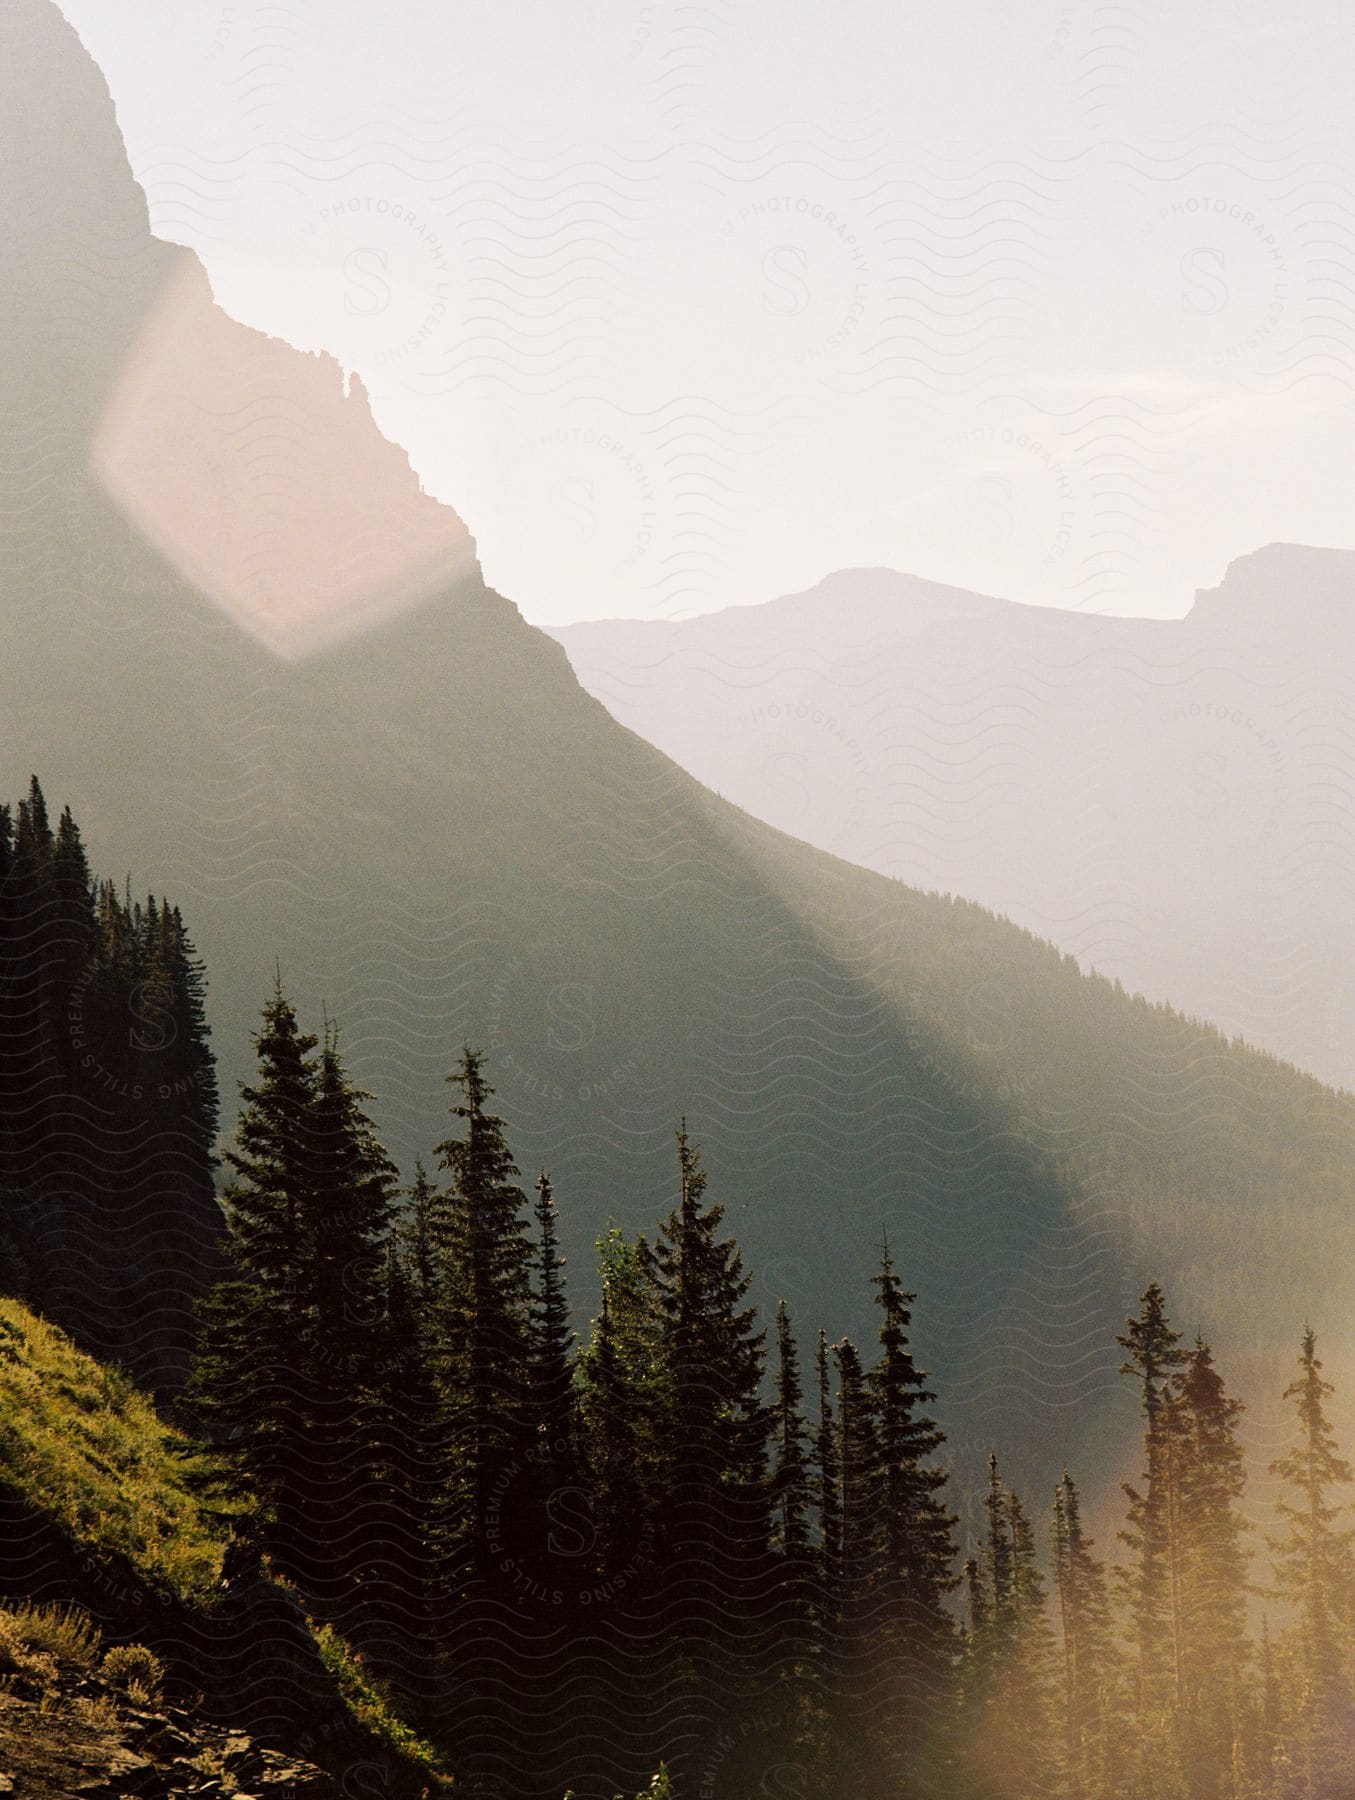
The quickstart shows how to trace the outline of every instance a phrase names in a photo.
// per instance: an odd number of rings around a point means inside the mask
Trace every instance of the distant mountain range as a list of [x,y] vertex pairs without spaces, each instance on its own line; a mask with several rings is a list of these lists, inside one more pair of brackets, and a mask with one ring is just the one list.
[[[673,1198],[672,1129],[685,1112],[766,1302],[784,1294],[802,1331],[873,1332],[869,1284],[883,1231],[918,1296],[916,1338],[965,1477],[994,1443],[1019,1482],[1052,1480],[1062,1462],[1107,1467],[1126,1410],[1112,1338],[1137,1286],[1161,1271],[1183,1324],[1211,1332],[1244,1391],[1271,1387],[1304,1319],[1348,1318],[1352,1269],[1344,1248],[1355,1194],[1355,1105],[1303,1075],[1077,971],[1071,958],[977,906],[929,895],[810,848],[721,799],[616,720],[577,681],[561,648],[483,582],[463,522],[428,498],[333,361],[303,355],[225,318],[193,256],[152,239],[102,78],[50,0],[9,0],[0,27],[11,123],[0,144],[0,211],[14,276],[1,297],[0,791],[19,792],[36,769],[54,807],[71,802],[97,868],[129,866],[134,886],[173,894],[208,964],[210,1011],[228,1104],[276,965],[313,1022],[325,1003],[403,1166],[447,1134],[445,1074],[467,1037],[483,1045],[523,1167],[552,1163],[579,1306],[591,1307],[590,1243],[609,1221],[645,1229]],[[861,801],[850,748],[836,780],[840,855],[868,859],[871,844],[844,828]],[[1218,726],[1229,755],[1267,761],[1244,727]],[[1050,619],[1072,647],[1061,680],[1078,682],[1077,620]],[[1159,791],[1125,789],[1125,833]],[[1085,823],[1069,815],[1021,856]],[[993,658],[1011,610],[993,604]],[[801,700],[797,683],[749,705]]]
[[1355,936],[1349,928],[1355,881],[1355,553],[1276,544],[1238,560],[1180,621],[1101,617],[1009,603],[882,570],[844,570],[797,596],[672,623],[609,621],[554,629],[581,681],[617,718],[738,806],[822,849],[922,888],[961,895],[1003,913],[1126,987],[1180,1007],[1343,1086],[1355,1086]]

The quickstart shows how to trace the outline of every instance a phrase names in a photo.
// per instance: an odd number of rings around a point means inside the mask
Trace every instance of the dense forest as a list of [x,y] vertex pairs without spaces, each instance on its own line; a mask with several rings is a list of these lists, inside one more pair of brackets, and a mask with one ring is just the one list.
[[193,1295],[224,1271],[215,1247],[221,1225],[214,1195],[214,1143],[218,1119],[217,1080],[205,1014],[205,976],[177,906],[149,895],[142,901],[91,874],[78,827],[67,808],[54,826],[37,778],[17,807],[0,806],[0,1224],[0,1261],[10,1291],[40,1298],[42,1309],[95,1355],[116,1358],[153,1390],[180,1386],[189,1367]]
[[582,1345],[571,1332],[550,1175],[524,1190],[479,1055],[467,1049],[453,1073],[452,1133],[403,1194],[328,1027],[317,1041],[280,990],[267,1002],[226,1195],[238,1275],[213,1295],[192,1394],[209,1431],[261,1503],[247,1550],[288,1573],[396,1684],[471,1793],[556,1796],[569,1778],[600,1794],[662,1761],[674,1794],[1065,1796],[1289,1797],[1351,1792],[1355,1571],[1343,1497],[1353,1475],[1333,1439],[1313,1331],[1302,1332],[1293,1384],[1294,1441],[1273,1470],[1283,1483],[1282,1528],[1263,1558],[1247,1540],[1238,1402],[1202,1339],[1186,1345],[1153,1284],[1119,1340],[1143,1415],[1142,1476],[1126,1490],[1125,1528],[1113,1566],[1089,1541],[1073,1475],[1039,1509],[1009,1488],[991,1457],[982,1531],[963,1553],[946,1499],[945,1439],[909,1344],[913,1300],[884,1244],[873,1283],[879,1330],[869,1347],[817,1335],[806,1359],[784,1306],[768,1331],[746,1302],[749,1279],[686,1129],[677,1130],[673,1207],[651,1236],[603,1238],[601,1306]]
[[[1336,1800],[1355,1791],[1355,1533],[1347,1523],[1353,1472],[1336,1441],[1315,1333],[1296,1320],[1290,1439],[1270,1470],[1282,1494],[1273,1538],[1247,1529],[1240,1403],[1203,1339],[1186,1340],[1153,1283],[1118,1341],[1141,1410],[1142,1448],[1114,1546],[1092,1544],[1074,1470],[1047,1496],[1014,1492],[994,1445],[979,1524],[962,1533],[939,1397],[913,1356],[913,1296],[886,1240],[861,1284],[873,1299],[874,1333],[836,1341],[783,1306],[763,1320],[750,1301],[751,1276],[686,1125],[677,1123],[671,1208],[649,1234],[608,1230],[598,1244],[599,1308],[576,1334],[552,1176],[519,1171],[483,1055],[468,1046],[451,1072],[448,1132],[405,1181],[384,1147],[331,1019],[307,1031],[280,979],[264,1007],[217,1210],[212,1195],[216,1101],[201,968],[177,909],[92,879],[69,813],[52,828],[37,783],[13,814],[0,810],[0,1124],[10,1285],[130,1369],[178,1388],[153,1283],[199,1301],[192,1373],[173,1405],[235,1494],[225,1581],[244,1596],[265,1576],[286,1584],[444,1757],[460,1792],[511,1800],[605,1800],[621,1787],[682,1796],[957,1796],[964,1800]],[[98,1282],[61,1280],[64,1246],[96,1246],[113,1330],[85,1302]]]

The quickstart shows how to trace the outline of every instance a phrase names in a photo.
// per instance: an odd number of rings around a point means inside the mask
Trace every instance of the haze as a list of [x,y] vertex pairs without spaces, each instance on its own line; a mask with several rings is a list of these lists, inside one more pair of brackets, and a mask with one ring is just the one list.
[[1161,13],[1135,6],[973,4],[911,16],[877,4],[701,7],[537,2],[504,12],[407,0],[385,8],[147,0],[131,12],[99,0],[66,0],[65,10],[106,72],[156,232],[197,250],[227,311],[304,349],[327,349],[364,379],[381,429],[405,446],[427,490],[457,507],[476,537],[488,578],[542,623],[615,615],[671,619],[799,589],[837,567],[885,566],[1020,600],[1091,611],[1176,616],[1239,555],[1269,541],[1351,544],[1352,154],[1350,42],[1332,5],[1302,4],[1283,20],[1246,4]]

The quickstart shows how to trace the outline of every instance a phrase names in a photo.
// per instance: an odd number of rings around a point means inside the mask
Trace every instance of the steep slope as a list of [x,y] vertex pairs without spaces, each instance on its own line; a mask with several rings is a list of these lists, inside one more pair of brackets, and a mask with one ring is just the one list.
[[[1181,1313],[1265,1368],[1305,1308],[1320,1321],[1348,1305],[1349,1269],[1331,1250],[1355,1197],[1351,1106],[1290,1071],[1080,975],[1066,957],[979,909],[919,893],[809,850],[725,803],[612,719],[575,681],[562,650],[480,580],[461,521],[428,500],[333,363],[298,355],[213,313],[192,260],[149,239],[104,86],[47,0],[20,0],[4,14],[5,62],[20,111],[0,183],[28,285],[14,304],[26,355],[7,358],[0,697],[8,788],[38,767],[55,802],[71,801],[100,867],[114,856],[178,898],[207,965],[224,1097],[247,1067],[247,1036],[276,964],[316,1017],[325,1003],[405,1165],[445,1135],[443,1074],[466,1037],[485,1045],[523,1167],[553,1166],[580,1302],[591,1300],[588,1245],[608,1219],[646,1229],[670,1197],[673,1124],[685,1111],[766,1299],[785,1294],[803,1328],[873,1332],[868,1282],[883,1230],[920,1295],[918,1332],[966,1480],[991,1442],[1010,1451],[1014,1475],[1043,1478],[1107,1433],[1115,1327],[1144,1273],[1172,1269]],[[230,506],[183,537],[158,494],[146,405],[174,412],[173,467],[193,467]],[[330,475],[353,500],[326,534],[311,527]],[[418,539],[412,566],[381,545],[394,507]],[[1235,1310],[1264,1254],[1269,1280],[1244,1325]],[[52,121],[70,106],[78,154],[52,150]],[[448,580],[422,600],[430,547],[441,543]],[[292,523],[312,548],[299,606]],[[210,368],[164,347],[198,341]]]
[[[19,1794],[107,1792],[153,1796],[180,1792],[186,1758],[201,1757],[200,1781],[229,1774],[284,1792],[334,1794],[346,1773],[361,1764],[384,1794],[424,1794],[439,1785],[433,1754],[392,1714],[333,1634],[315,1630],[291,1594],[254,1566],[225,1573],[232,1517],[245,1513],[247,1498],[227,1491],[217,1469],[161,1419],[144,1396],[15,1301],[0,1300],[0,1594],[9,1604],[0,1613],[0,1772],[22,1776]],[[100,1665],[99,1636],[110,1646],[136,1644],[137,1652]],[[176,1716],[155,1715],[161,1687]],[[140,1704],[127,1681],[141,1682]]]
[[1130,988],[1174,1003],[1344,1086],[1355,1086],[1355,955],[1345,921],[1355,864],[1355,776],[1349,722],[1355,703],[1355,553],[1278,544],[1238,560],[1183,620],[1105,618],[1008,603],[881,570],[844,570],[801,595],[677,623],[604,621],[556,630],[585,686],[619,719],[740,806],[820,847],[915,885],[959,893],[1004,913]]

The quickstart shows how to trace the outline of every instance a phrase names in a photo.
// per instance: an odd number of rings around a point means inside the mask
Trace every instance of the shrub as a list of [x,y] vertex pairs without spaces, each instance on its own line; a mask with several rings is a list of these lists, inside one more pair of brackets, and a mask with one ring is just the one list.
[[139,1643],[111,1647],[103,1657],[102,1672],[108,1681],[138,1699],[152,1699],[158,1696],[164,1677],[164,1667],[159,1658],[147,1647]]
[[43,1605],[25,1605],[14,1608],[8,1616],[20,1638],[30,1651],[48,1654],[59,1663],[70,1664],[85,1670],[95,1667],[101,1645],[101,1634],[85,1612],[76,1607],[53,1604]]
[[70,1703],[70,1716],[80,1725],[89,1730],[102,1734],[118,1730],[120,1723],[120,1715],[117,1707],[110,1697],[105,1694],[76,1696]]
[[13,1614],[0,1613],[0,1685],[9,1686],[15,1679],[24,1684],[34,1684],[44,1691],[55,1684],[58,1674],[56,1661],[50,1654],[30,1649]]

